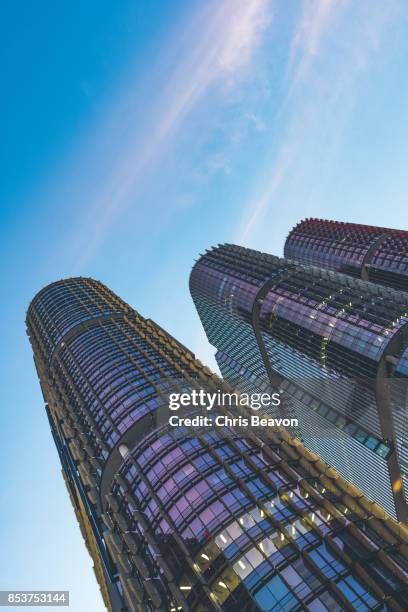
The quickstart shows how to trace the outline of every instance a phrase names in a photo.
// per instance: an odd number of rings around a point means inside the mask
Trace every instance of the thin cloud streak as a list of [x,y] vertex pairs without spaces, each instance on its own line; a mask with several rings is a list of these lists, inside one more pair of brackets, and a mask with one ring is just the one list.
[[[211,93],[222,98],[240,79],[250,65],[252,56],[271,20],[272,15],[270,0],[225,0],[208,7],[199,15],[195,15],[186,27],[188,52],[167,78],[153,105],[144,117],[143,122],[146,127],[140,137],[140,124],[136,124],[133,141],[114,164],[112,170],[93,196],[81,226],[86,228],[76,237],[77,251],[82,253],[76,264],[79,269],[90,259],[100,246],[110,226],[125,208],[137,197],[138,185],[148,173],[154,172],[160,160],[171,151],[186,117]],[[116,122],[110,117],[108,123],[116,125],[111,138],[116,139],[132,119],[120,109]],[[127,99],[133,96],[137,83],[126,84],[121,96],[128,106]],[[126,112],[132,114],[131,103]],[[200,36],[196,37],[198,24]]]
[[249,211],[249,214],[245,214],[245,219],[237,235],[236,242],[240,244],[247,243],[256,232],[259,224],[263,218],[265,212],[287,174],[288,169],[292,160],[292,151],[285,146],[281,150],[277,161],[274,166],[273,172],[267,185],[263,187],[262,194],[257,197],[254,201],[249,202],[246,207]]
[[[376,11],[370,10],[370,17],[355,29],[353,34],[338,53],[339,57],[321,77],[322,65],[331,55],[324,42],[341,40],[348,22],[345,11],[349,3],[326,0],[311,3],[307,0],[304,4],[304,10],[292,37],[288,62],[288,71],[291,75],[285,97],[285,107],[279,110],[280,120],[285,115],[287,126],[284,134],[273,150],[273,160],[260,176],[252,195],[242,206],[243,212],[235,238],[238,243],[256,243],[263,231],[268,214],[274,211],[279,217],[279,209],[286,206],[295,185],[299,188],[296,195],[297,201],[305,202],[306,198],[301,184],[310,168],[309,164],[316,147],[320,147],[319,154],[324,157],[314,162],[324,164],[334,158],[358,97],[361,77],[375,59],[375,53],[379,48],[392,17],[397,14],[398,3],[393,4],[394,11],[390,11],[390,5],[378,7]],[[318,180],[324,181],[324,176],[318,176]]]
[[293,36],[289,54],[288,71],[290,81],[289,90],[289,95],[291,95],[298,84],[306,78],[309,72],[314,59],[317,57],[325,38],[329,33],[336,19],[348,5],[348,0],[303,0],[302,7],[302,13]]

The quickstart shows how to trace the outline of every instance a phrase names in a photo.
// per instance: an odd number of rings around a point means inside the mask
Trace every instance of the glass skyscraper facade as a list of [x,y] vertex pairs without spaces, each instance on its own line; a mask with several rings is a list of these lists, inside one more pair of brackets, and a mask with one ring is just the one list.
[[283,391],[285,413],[298,416],[300,427],[294,432],[304,443],[396,518],[407,522],[407,496],[408,452],[406,388],[408,347],[408,294],[325,269],[300,264],[234,245],[223,245],[206,252],[195,264],[190,279],[190,290],[209,341],[217,349],[216,358],[224,378],[240,389],[251,386],[266,390],[270,386]]
[[286,240],[284,252],[285,257],[301,263],[308,264],[339,271],[360,278],[402,290],[408,291],[408,232],[400,230],[310,218],[302,221],[292,229]]
[[168,402],[169,392],[198,388],[232,389],[202,365],[191,352],[152,321],[141,316],[101,283],[87,278],[74,278],[51,284],[38,293],[28,309],[27,326],[50,423],[68,490],[94,565],[105,603],[110,611],[189,610],[193,611],[288,610],[318,612],[326,610],[402,610],[406,608],[408,531],[296,439],[281,429],[242,432],[234,429],[174,428],[157,415]]

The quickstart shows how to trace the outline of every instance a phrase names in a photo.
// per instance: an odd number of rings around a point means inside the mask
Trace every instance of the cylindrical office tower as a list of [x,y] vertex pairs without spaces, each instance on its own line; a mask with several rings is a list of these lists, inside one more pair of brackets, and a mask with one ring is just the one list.
[[40,291],[28,309],[27,324],[50,423],[73,504],[95,566],[95,570],[108,610],[225,611],[256,610],[403,610],[406,602],[408,530],[388,516],[284,430],[262,431],[262,440],[254,430],[243,433],[232,429],[170,427],[168,420],[156,417],[171,393],[194,389],[231,389],[194,358],[193,354],[149,319],[143,318],[102,284],[84,277],[57,282]]
[[[217,351],[216,358],[223,376],[241,389],[247,380],[257,380],[262,389],[267,377],[272,385],[285,391],[283,396],[293,412],[298,415],[300,426],[297,434],[308,448],[315,452],[394,516],[404,521],[408,520],[406,428],[405,402],[397,404],[388,384],[399,370],[408,344],[408,295],[400,292],[323,269],[299,264],[235,245],[223,245],[206,252],[194,266],[190,280],[190,290],[208,338]],[[402,377],[398,391],[406,394]]]
[[408,291],[408,232],[399,230],[311,218],[302,221],[292,229],[286,241],[284,251],[285,257],[304,264],[309,264],[337,271],[400,290]]

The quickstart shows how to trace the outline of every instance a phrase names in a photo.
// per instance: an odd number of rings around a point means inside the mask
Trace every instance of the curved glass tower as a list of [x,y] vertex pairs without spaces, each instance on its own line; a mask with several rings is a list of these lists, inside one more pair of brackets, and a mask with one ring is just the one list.
[[284,252],[285,257],[301,263],[308,264],[339,271],[360,278],[395,288],[401,290],[408,291],[408,232],[399,230],[311,218],[302,221],[292,229],[286,240]]
[[27,326],[51,427],[71,498],[95,567],[95,571],[107,608],[114,611],[175,610],[197,611],[278,610],[403,610],[406,598],[408,531],[294,438],[282,430],[256,432],[230,429],[188,429],[172,427],[158,415],[167,402],[169,393],[189,389],[231,389],[194,358],[193,354],[153,322],[142,317],[102,284],[88,278],[74,278],[51,284],[36,295],[28,310]]
[[216,358],[223,376],[239,389],[245,389],[249,382],[262,389],[270,385],[285,392],[286,410],[298,417],[300,427],[295,433],[315,452],[395,517],[408,521],[407,476],[408,472],[407,399],[406,391],[408,342],[408,295],[324,269],[307,266],[234,245],[223,245],[206,252],[194,266],[190,280],[190,290],[209,341],[217,349]]

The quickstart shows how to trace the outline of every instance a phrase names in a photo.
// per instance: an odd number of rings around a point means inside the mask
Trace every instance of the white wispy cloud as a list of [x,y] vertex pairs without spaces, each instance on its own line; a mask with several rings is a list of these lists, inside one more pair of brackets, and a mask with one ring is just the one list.
[[292,38],[289,55],[288,67],[288,71],[290,82],[289,90],[292,91],[299,82],[306,78],[314,59],[316,58],[327,35],[329,34],[332,27],[337,18],[347,6],[349,0],[304,0],[302,3],[301,14],[299,18]]
[[[96,151],[96,157],[105,154],[109,157],[110,144],[116,154],[105,177],[95,190],[91,191],[90,200],[85,203],[85,212],[80,224],[81,228],[74,241],[82,255],[77,260],[78,269],[98,249],[112,223],[124,209],[133,203],[137,197],[138,186],[148,173],[154,171],[163,157],[169,155],[185,120],[210,94],[221,98],[238,83],[250,66],[253,54],[272,18],[272,8],[269,0],[223,0],[206,4],[183,25],[182,40],[180,55],[174,67],[164,75],[160,74],[160,62],[155,68],[161,86],[155,90],[154,100],[146,102],[143,108],[143,116],[135,117],[134,102],[138,84],[137,79],[126,83],[112,106],[102,117],[101,125],[97,129],[95,140],[100,138],[98,131],[103,133],[106,150]],[[125,132],[127,144],[121,149],[117,142]],[[165,48],[163,52],[164,57],[169,50]]]
[[235,238],[235,242],[259,244],[261,237],[267,241],[266,228],[271,228],[283,214],[288,215],[288,206],[293,205],[304,211],[310,196],[310,184],[312,177],[318,186],[329,176],[335,164],[334,159],[348,125],[360,93],[365,74],[378,60],[378,53],[392,32],[390,25],[393,19],[398,18],[398,2],[373,4],[368,2],[360,4],[360,12],[356,15],[356,6],[346,0],[305,0],[290,41],[286,73],[286,87],[277,117],[285,127],[279,140],[273,143],[268,163],[260,171],[251,194],[241,205],[242,214]]
[[[222,71],[233,73],[250,62],[254,48],[259,42],[259,36],[270,23],[272,15],[270,3],[266,0],[246,0],[239,2],[230,1],[223,6],[223,13],[218,28],[219,40],[218,38],[219,53],[216,52],[216,61]],[[229,21],[229,26],[225,26]]]

